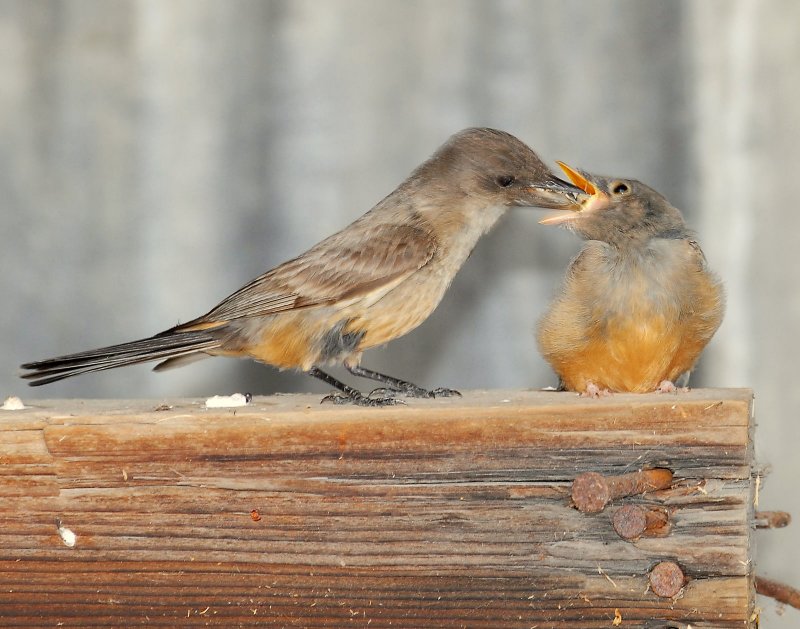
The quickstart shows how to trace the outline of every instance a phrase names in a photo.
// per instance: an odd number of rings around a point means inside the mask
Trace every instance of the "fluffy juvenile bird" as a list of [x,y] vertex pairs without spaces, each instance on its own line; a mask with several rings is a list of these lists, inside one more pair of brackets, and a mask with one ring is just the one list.
[[559,388],[594,397],[611,392],[675,392],[675,381],[688,376],[700,354],[722,322],[725,298],[720,280],[709,268],[695,236],[686,226],[680,211],[654,190],[638,181],[595,176],[558,162],[572,181],[589,195],[571,209],[539,221],[546,224],[563,224],[587,241],[569,267],[562,289],[538,326],[538,348],[560,378]]
[[[47,384],[70,376],[156,360],[162,361],[154,369],[166,369],[204,356],[219,355],[250,358],[283,369],[296,369],[320,379],[339,390],[327,400],[372,406],[395,404],[394,392],[417,397],[458,394],[451,389],[428,389],[360,367],[362,351],[386,343],[414,329],[431,314],[477,242],[511,206],[567,207],[583,192],[554,176],[532,150],[510,134],[491,129],[473,128],[456,133],[393,192],[356,221],[299,256],[263,274],[221,302],[207,314],[146,339],[21,365],[31,385]],[[325,365],[343,365],[354,375],[382,382],[384,395],[365,395],[321,370]]]

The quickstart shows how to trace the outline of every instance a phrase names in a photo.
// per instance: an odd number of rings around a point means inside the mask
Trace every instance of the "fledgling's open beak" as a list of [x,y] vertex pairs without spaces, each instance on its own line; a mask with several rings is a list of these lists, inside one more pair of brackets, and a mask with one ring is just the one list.
[[581,172],[571,167],[565,163],[557,160],[556,162],[575,185],[590,196],[595,195],[598,191],[595,185]]
[[586,175],[563,162],[557,160],[558,164],[572,182],[581,192],[576,198],[576,202],[566,207],[561,206],[562,211],[557,214],[540,219],[539,223],[550,225],[574,221],[580,218],[582,214],[599,208],[606,205],[608,201],[608,195],[599,189]]
[[528,198],[520,199],[520,205],[523,205],[555,209],[568,209],[579,207],[582,198],[586,196],[580,188],[551,174],[545,181],[539,181],[523,188],[529,194]]

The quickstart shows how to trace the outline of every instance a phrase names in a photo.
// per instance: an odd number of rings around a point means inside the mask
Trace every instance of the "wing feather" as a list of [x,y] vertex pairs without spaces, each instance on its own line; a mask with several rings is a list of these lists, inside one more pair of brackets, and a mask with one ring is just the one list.
[[295,309],[355,300],[392,288],[403,279],[429,262],[436,252],[437,242],[433,234],[422,226],[401,224],[392,225],[380,224],[373,228],[361,227],[356,238],[350,229],[335,234],[300,256],[282,264],[255,279],[226,299],[204,316],[177,327],[176,330],[208,329],[235,319],[264,316]]

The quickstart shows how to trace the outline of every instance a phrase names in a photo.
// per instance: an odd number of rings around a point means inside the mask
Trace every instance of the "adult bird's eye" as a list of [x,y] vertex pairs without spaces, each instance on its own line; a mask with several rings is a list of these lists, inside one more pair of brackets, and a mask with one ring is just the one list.
[[613,186],[612,191],[615,194],[619,194],[619,195],[627,193],[629,190],[629,186],[622,182],[618,182]]
[[497,177],[496,181],[499,186],[504,188],[509,186],[515,181],[515,177],[512,175],[502,175]]

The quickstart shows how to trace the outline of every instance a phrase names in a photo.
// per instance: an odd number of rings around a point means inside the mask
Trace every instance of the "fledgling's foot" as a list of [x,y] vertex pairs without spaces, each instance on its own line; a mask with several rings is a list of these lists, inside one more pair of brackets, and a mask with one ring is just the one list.
[[669,393],[676,394],[680,392],[685,393],[689,391],[689,387],[677,387],[672,381],[668,380],[663,380],[659,385],[655,391],[657,393]]
[[602,389],[592,382],[588,381],[585,390],[579,394],[581,398],[582,397],[593,398],[608,397],[614,394],[608,389]]
[[668,380],[663,380],[659,385],[656,390],[657,393],[665,393],[663,394],[672,393],[677,393],[677,389],[675,385],[672,381]]
[[323,397],[319,404],[328,403],[332,403],[337,405],[352,404],[357,406],[372,407],[380,407],[396,405],[405,405],[405,401],[399,400],[392,396],[376,397],[372,397],[372,394],[365,396],[362,394],[347,395],[336,392]]

